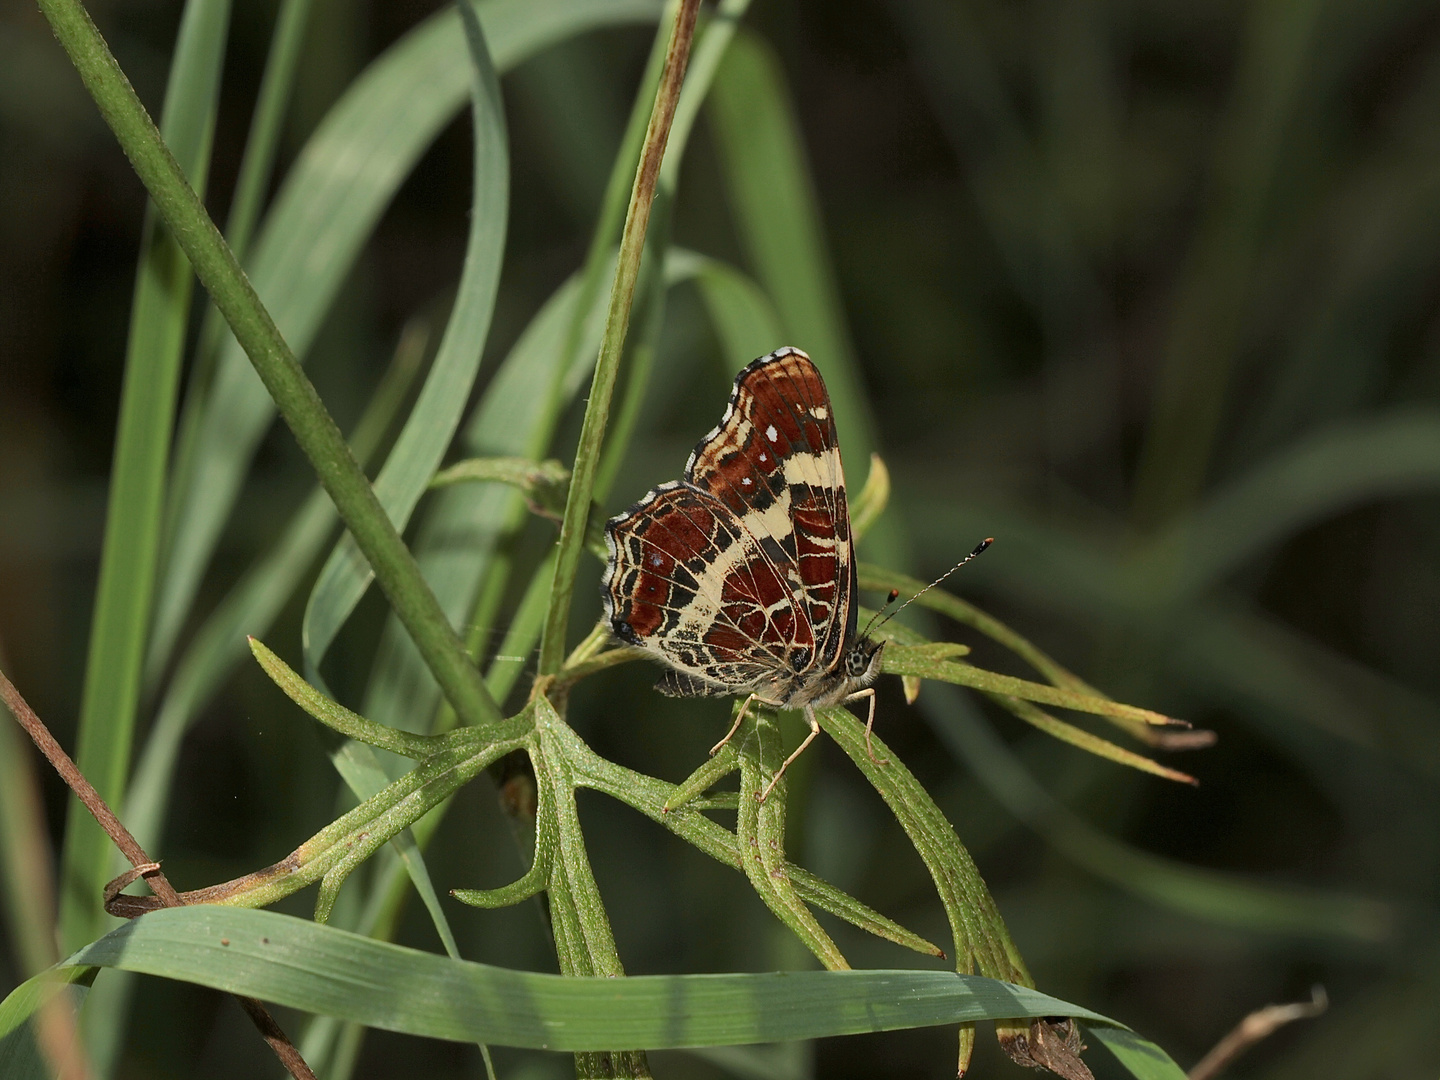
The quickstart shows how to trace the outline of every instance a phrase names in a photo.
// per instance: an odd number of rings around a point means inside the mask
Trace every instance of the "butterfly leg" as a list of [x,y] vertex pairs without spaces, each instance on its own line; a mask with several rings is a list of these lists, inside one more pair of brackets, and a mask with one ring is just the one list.
[[845,699],[846,703],[856,702],[863,698],[868,700],[868,716],[865,731],[867,753],[873,763],[880,764],[887,764],[889,759],[878,759],[874,754],[871,740],[876,711],[876,693],[873,687],[856,692]]
[[757,801],[763,803],[784,774],[787,769],[819,734],[820,729],[812,706],[806,705],[804,711],[805,718],[810,728],[810,732],[796,749],[782,764],[769,783],[757,797]]
[[744,702],[727,734],[709,750],[710,757],[714,755],[730,742],[738,730],[752,703],[758,699],[757,693],[751,693]]

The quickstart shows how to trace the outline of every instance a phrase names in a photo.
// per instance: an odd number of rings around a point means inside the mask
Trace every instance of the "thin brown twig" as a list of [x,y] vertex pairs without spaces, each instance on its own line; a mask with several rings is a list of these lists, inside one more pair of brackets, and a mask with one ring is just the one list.
[[[5,876],[16,956],[26,976],[45,972],[59,960],[54,929],[55,889],[50,846],[37,779],[31,757],[10,727],[0,720],[0,818],[5,818],[5,828],[0,831],[0,873]],[[82,1045],[76,1033],[76,1008],[63,983],[46,982],[33,1022],[35,1041],[56,1080],[89,1080],[91,1073]]]
[[[0,698],[39,749],[165,906],[184,906],[184,902],[155,862],[149,857],[65,751],[4,673],[0,671]],[[315,1076],[294,1045],[261,1003],[255,999],[236,994],[236,999],[289,1073],[297,1080],[316,1080]]]
[[1328,1006],[1328,998],[1323,986],[1316,985],[1312,990],[1311,1001],[1279,1005],[1270,1005],[1249,1014],[1208,1052],[1203,1059],[1188,1072],[1188,1080],[1211,1080],[1242,1053],[1256,1043],[1266,1038],[1279,1028],[1296,1020],[1312,1018],[1324,1013]]

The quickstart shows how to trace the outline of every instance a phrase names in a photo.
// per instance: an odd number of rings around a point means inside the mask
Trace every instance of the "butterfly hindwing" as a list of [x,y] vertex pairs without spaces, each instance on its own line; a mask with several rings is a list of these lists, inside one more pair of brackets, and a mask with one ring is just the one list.
[[[612,553],[602,590],[611,627],[624,641],[658,653],[667,664],[694,680],[711,684],[719,694],[762,683],[766,676],[783,667],[790,644],[786,633],[794,622],[793,609],[781,581],[731,511],[715,497],[684,482],[658,487],[637,505],[608,523],[606,533]],[[699,691],[686,682],[687,697]]]

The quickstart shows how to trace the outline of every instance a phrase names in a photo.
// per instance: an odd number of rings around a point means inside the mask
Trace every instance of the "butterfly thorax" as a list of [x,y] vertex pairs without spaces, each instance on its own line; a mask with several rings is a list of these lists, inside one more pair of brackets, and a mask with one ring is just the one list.
[[789,679],[777,678],[770,687],[755,689],[762,700],[784,710],[799,710],[808,705],[821,707],[840,703],[857,691],[872,686],[880,674],[884,642],[859,639],[847,648],[839,663],[829,671],[803,673]]

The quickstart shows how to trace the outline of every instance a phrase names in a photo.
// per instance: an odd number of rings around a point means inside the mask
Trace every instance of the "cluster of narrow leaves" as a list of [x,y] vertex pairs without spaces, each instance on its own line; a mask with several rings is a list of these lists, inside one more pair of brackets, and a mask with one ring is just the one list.
[[[895,972],[810,978],[802,995],[759,976],[693,976],[596,984],[575,977],[624,975],[579,824],[575,791],[585,787],[621,800],[747,878],[764,902],[832,974],[850,967],[812,908],[931,957],[943,950],[787,860],[783,783],[765,803],[754,798],[783,756],[777,718],[759,710],[732,743],[678,787],[601,759],[563,719],[567,694],[577,680],[636,656],[597,629],[566,656],[563,647],[574,570],[630,440],[654,358],[668,289],[693,282],[735,367],[793,334],[820,357],[855,461],[869,448],[847,346],[836,332],[813,211],[798,210],[802,271],[787,254],[788,293],[758,284],[723,262],[670,245],[668,216],[685,143],[702,102],[711,97],[720,131],[748,114],[781,182],[766,197],[782,203],[804,187],[778,69],[761,43],[738,28],[744,0],[722,2],[697,37],[686,82],[656,143],[657,120],[688,5],[621,0],[494,0],[437,14],[397,42],[354,83],[313,136],[261,221],[259,211],[308,4],[286,0],[225,244],[207,248],[202,193],[229,10],[224,0],[189,0],[158,140],[127,108],[83,9],[70,0],[46,0],[46,11],[157,202],[142,259],[79,746],[78,763],[146,847],[156,851],[182,735],[243,653],[243,634],[261,635],[344,520],[305,608],[303,678],[252,637],[253,655],[294,702],[348,740],[332,757],[359,803],[268,869],[183,895],[187,903],[253,909],[318,883],[314,923],[238,911],[158,911],[108,934],[99,899],[115,858],[93,823],[73,815],[66,836],[60,931],[74,955],[52,974],[85,988],[101,966],[165,975],[324,1012],[301,1044],[310,1063],[340,1061],[363,1027],[576,1051],[580,1075],[648,1072],[641,1048],[769,1041],[936,1023],[961,1023],[960,1069],[968,1063],[975,1019],[993,1019],[1011,1056],[1079,1077],[1077,1017],[1138,1076],[1178,1076],[1165,1054],[1106,1018],[1038,994],[970,857],[934,801],[879,739],[872,760],[858,721],[842,709],[822,710],[820,722],[875,786],[929,868],[950,922],[957,976]],[[505,236],[509,162],[497,74],[547,46],[594,26],[657,20],[657,39],[584,265],[537,313],[465,416],[489,329]],[[346,450],[298,366],[368,232],[412,164],[468,97],[475,136],[474,206],[458,296],[403,427],[371,486],[357,468],[382,442],[427,352],[423,327],[407,334]],[[532,868],[509,887],[456,893],[470,905],[494,908],[545,892],[563,978],[523,975],[461,962],[421,853],[457,789],[511,753],[529,763],[513,803],[534,836]],[[1074,746],[1177,780],[1187,777],[1050,715],[1046,707],[1096,713],[1133,735],[1176,734],[1168,718],[1106,699],[999,623],[938,589],[921,601],[1013,650],[1043,681],[1020,680],[966,664],[964,647],[889,626],[884,670],[903,677],[912,699],[922,678],[970,688]],[[257,444],[278,408],[315,464],[323,485],[183,647],[180,633]],[[394,608],[359,713],[322,693],[321,662],[373,577]],[[531,510],[563,520],[561,539],[510,612],[500,607],[517,562],[509,543]],[[387,937],[411,885],[426,903],[450,958],[360,941]],[[201,335],[173,449],[169,444],[189,305],[188,259],[215,302]],[[36,976],[0,1005],[1,1062],[23,1062],[27,1020],[52,982]],[[103,1069],[113,1059],[128,981],[104,978],[88,999]],[[573,468],[546,461],[560,418],[595,369]],[[386,852],[348,931],[326,925],[350,873]],[[383,1000],[348,991],[322,1002],[303,978],[344,956],[350,987],[390,987]],[[883,539],[886,478],[877,458],[854,519]],[[500,710],[537,645],[541,669],[523,708],[506,718]],[[130,756],[139,702],[155,693],[160,704],[131,776]],[[637,198],[637,161],[663,149],[653,200]],[[918,591],[921,583],[866,565],[861,587]],[[398,539],[429,487],[437,487],[408,551]],[[148,898],[117,896],[110,913],[134,917],[156,907]],[[506,636],[481,674],[481,644],[503,620]],[[738,795],[710,790],[738,770]],[[468,460],[439,471],[457,441]],[[734,809],[734,830],[706,813]]]

